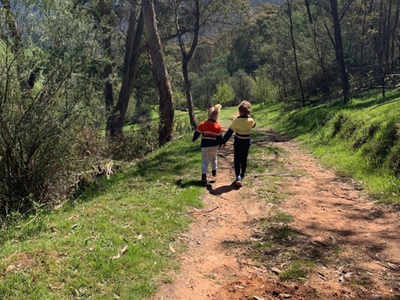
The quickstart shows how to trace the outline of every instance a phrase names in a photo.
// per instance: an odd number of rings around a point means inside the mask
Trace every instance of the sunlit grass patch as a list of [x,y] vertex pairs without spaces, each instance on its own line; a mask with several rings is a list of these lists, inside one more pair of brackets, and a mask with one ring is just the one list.
[[203,189],[195,185],[177,186],[176,181],[191,181],[200,167],[200,155],[199,146],[191,143],[190,139],[184,139],[163,147],[136,165],[117,174],[109,180],[100,179],[83,193],[76,201],[68,203],[54,212],[39,213],[2,230],[0,256],[0,299],[57,299],[82,298],[111,299],[117,297],[124,299],[139,299],[150,295],[155,289],[159,280],[165,280],[164,271],[176,267],[174,259],[182,247],[176,240],[177,234],[187,228],[190,220],[185,213],[188,207],[200,207],[201,203],[199,197]]
[[283,280],[302,280],[306,279],[310,269],[316,265],[311,261],[307,260],[303,260],[299,259],[301,260],[296,260],[292,261],[289,265],[283,272],[279,274],[280,279]]

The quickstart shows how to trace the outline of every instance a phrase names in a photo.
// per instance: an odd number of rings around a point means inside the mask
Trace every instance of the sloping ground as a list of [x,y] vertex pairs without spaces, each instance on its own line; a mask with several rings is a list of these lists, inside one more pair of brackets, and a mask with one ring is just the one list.
[[326,165],[332,167],[338,172],[361,181],[368,192],[374,199],[384,202],[400,205],[400,90],[399,89],[388,92],[384,100],[378,92],[371,91],[360,98],[354,98],[345,105],[342,101],[325,99],[319,104],[310,105],[300,108],[289,108],[290,103],[280,102],[262,104],[254,106],[254,111],[258,126],[272,129],[301,141],[317,157]]
[[172,284],[166,284],[161,289],[152,299],[205,299],[209,298],[225,285],[243,274],[251,275],[252,269],[248,267],[247,260],[243,255],[243,251],[239,248],[229,252],[225,245],[250,238],[252,234],[250,221],[266,215],[265,204],[247,196],[247,187],[239,191],[232,187],[233,173],[229,162],[234,158],[228,149],[219,157],[219,166],[218,175],[215,183],[208,187],[208,191],[203,198],[205,207],[200,210],[191,211],[195,221],[189,233],[180,237],[188,243],[188,249],[181,258],[181,269],[174,277]]
[[322,168],[314,158],[297,147],[295,143],[271,132],[258,133],[251,158],[251,172],[246,180],[246,184],[240,191],[232,190],[229,186],[232,174],[229,168],[231,157],[227,156],[228,162],[222,159],[223,169],[211,191],[203,198],[208,208],[194,213],[195,221],[189,234],[182,237],[188,240],[188,251],[182,256],[182,270],[174,276],[171,284],[164,285],[152,299],[395,299],[400,292],[400,224],[398,212],[373,204],[353,180],[337,176],[334,172]]
[[97,180],[77,201],[70,201],[51,211],[41,211],[24,219],[17,215],[15,225],[7,227],[3,223],[0,229],[0,299],[141,299],[152,294],[156,286],[156,280],[161,272],[174,267],[174,259],[180,248],[175,243],[176,236],[187,228],[189,221],[187,211],[201,206],[199,199],[202,189],[194,183],[183,187],[178,186],[177,180],[183,177],[193,178],[197,176],[200,159],[199,147],[188,138],[183,138],[167,145],[135,164],[122,170],[108,180]]
[[294,217],[294,221],[290,226],[302,236],[298,239],[296,247],[301,248],[310,243],[315,246],[311,258],[318,263],[308,280],[309,286],[313,287],[326,298],[345,295],[355,298],[364,299],[370,296],[383,297],[388,297],[400,294],[400,222],[399,213],[386,207],[378,206],[369,201],[358,185],[352,180],[338,176],[334,172],[322,168],[311,155],[306,154],[291,142],[277,144],[289,153],[288,168],[303,171],[305,175],[288,181],[290,197],[282,206],[283,210],[289,213]]

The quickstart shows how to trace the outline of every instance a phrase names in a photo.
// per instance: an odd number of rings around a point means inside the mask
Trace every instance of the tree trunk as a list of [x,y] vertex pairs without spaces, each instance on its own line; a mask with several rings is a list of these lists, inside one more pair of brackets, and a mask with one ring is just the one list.
[[[103,36],[103,45],[104,53],[108,61],[105,65],[102,75],[102,79],[104,80],[104,87],[103,91],[105,103],[106,114],[107,120],[106,129],[106,133],[109,134],[111,126],[111,119],[112,111],[114,104],[114,95],[113,86],[112,82],[111,77],[113,73],[112,58],[113,58],[111,42],[111,29],[114,25],[114,21],[112,17],[112,7],[107,3],[103,0],[100,0],[97,5],[97,9],[99,13],[99,16],[95,15],[96,20],[101,28]],[[104,20],[105,25],[101,24]]]
[[390,43],[392,35],[391,31],[392,29],[392,13],[393,1],[391,0],[387,0],[389,1],[389,5],[388,10],[386,14],[386,23],[384,32],[384,36],[385,56],[385,65],[386,73],[391,73],[391,68],[390,70],[391,65],[390,48]]
[[295,40],[294,35],[293,26],[292,11],[291,0],[287,0],[288,11],[288,15],[290,24],[290,36],[293,50],[293,54],[295,63],[296,73],[301,93],[302,99],[302,106],[305,106],[305,97],[304,92],[303,85],[299,68],[297,56],[297,52]]
[[305,3],[308,17],[310,25],[311,24],[313,24],[313,20],[311,12],[309,0],[305,0]]
[[[308,17],[310,25],[312,28],[313,41],[314,47],[322,73],[325,78],[328,78],[328,74],[327,69],[325,65],[324,59],[323,50],[318,47],[317,34],[317,24],[313,19],[310,7],[310,3],[309,0],[305,0],[305,3]],[[328,88],[324,88],[324,93],[328,92],[330,88],[326,87]]]
[[364,4],[365,1],[362,2],[363,12],[362,29],[361,33],[360,52],[360,64],[363,65],[364,63],[364,55],[365,41],[367,26],[366,28],[367,23],[366,23],[368,12],[366,3]]
[[133,82],[135,78],[137,69],[137,64],[140,54],[140,48],[143,32],[144,23],[143,12],[140,13],[139,21],[136,21],[136,5],[131,10],[126,45],[123,73],[122,85],[120,90],[118,102],[109,118],[110,118],[110,136],[113,137],[119,136],[123,134],[123,127],[125,122],[125,118],[129,102],[133,87]]
[[395,42],[398,29],[399,20],[400,16],[400,1],[397,1],[395,18],[394,21],[393,29],[391,31],[392,36],[391,53],[391,69],[394,69],[395,65]]
[[180,6],[175,2],[175,23],[179,44],[181,50],[182,60],[182,71],[184,79],[184,88],[186,97],[189,116],[191,127],[195,130],[197,126],[194,114],[193,103],[191,91],[191,84],[188,69],[189,63],[193,56],[195,51],[198,44],[200,25],[200,5],[199,0],[195,0],[194,21],[193,37],[190,49],[187,53],[185,46],[183,38],[184,33],[181,28],[179,22],[179,15],[178,11]]
[[182,69],[184,80],[184,87],[187,103],[187,105],[191,127],[192,127],[194,131],[197,127],[197,126],[194,114],[193,103],[191,91],[191,83],[189,78],[188,69],[188,61],[184,60],[183,59]]
[[331,12],[334,29],[335,35],[335,50],[337,63],[340,70],[341,78],[342,82],[343,94],[344,101],[346,104],[349,100],[350,85],[346,68],[344,57],[343,43],[342,38],[341,27],[339,18],[338,13],[338,4],[337,0],[330,0]]
[[158,30],[155,10],[154,5],[152,0],[143,0],[143,8],[146,37],[152,62],[152,69],[153,77],[159,92],[159,111],[160,115],[159,136],[159,145],[161,146],[172,140],[174,116],[174,112],[172,90],[168,74],[164,60],[164,56],[160,36]]
[[380,80],[382,95],[383,99],[385,99],[385,79],[386,75],[385,60],[385,40],[386,22],[386,18],[384,2],[382,1],[381,0],[379,11],[380,9],[379,18],[378,39],[376,45],[376,50],[378,62],[378,67],[380,71]]

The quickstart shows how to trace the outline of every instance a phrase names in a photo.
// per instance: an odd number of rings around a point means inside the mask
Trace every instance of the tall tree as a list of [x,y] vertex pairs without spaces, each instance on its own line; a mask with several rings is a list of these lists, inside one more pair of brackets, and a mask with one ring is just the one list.
[[143,11],[141,10],[138,21],[137,18],[137,8],[136,4],[133,4],[130,14],[129,22],[129,26],[127,34],[126,43],[125,55],[123,69],[122,85],[121,85],[118,102],[114,108],[109,118],[110,134],[113,137],[120,135],[122,135],[125,118],[129,102],[132,92],[134,79],[135,79],[138,61],[141,51],[140,53],[141,42],[143,34],[144,22]]
[[[114,93],[112,81],[113,69],[112,35],[112,30],[115,26],[116,21],[113,14],[111,1],[99,0],[96,9],[91,11],[100,27],[102,32],[102,43],[104,51],[105,60],[106,62],[103,67],[102,78],[104,82],[103,92],[104,94],[105,105],[107,121],[106,130],[107,134],[114,135],[111,132],[112,114],[114,103]],[[76,6],[78,3],[76,1]]]
[[348,102],[349,98],[350,89],[350,85],[344,57],[344,53],[342,35],[340,20],[338,8],[338,0],[330,0],[330,9],[334,30],[334,40],[336,59],[340,72],[342,84],[344,102]]
[[159,92],[159,111],[160,115],[159,136],[159,146],[164,145],[172,139],[174,116],[174,111],[172,90],[167,69],[165,63],[163,50],[160,36],[159,34],[153,0],[143,0],[143,9],[146,38],[151,58],[153,77]]
[[[107,121],[106,128],[107,135],[114,139],[123,134],[123,128],[125,121],[127,110],[132,93],[137,67],[139,57],[142,52],[141,43],[143,34],[144,22],[143,14],[140,5],[135,1],[127,2],[128,12],[127,17],[116,11],[115,4],[112,0],[97,0],[92,7],[89,1],[85,0],[75,0],[74,4],[75,6],[89,11],[91,15],[95,18],[97,25],[101,32],[100,39],[103,49],[104,62],[102,74],[104,85],[103,91],[104,95]],[[117,57],[114,52],[113,46],[116,42],[113,36],[118,36],[115,32],[117,31],[118,23],[125,23],[127,27],[125,43],[122,49],[122,54],[124,58],[122,65],[118,67],[116,63]],[[118,92],[114,90],[113,78],[118,70],[121,70],[121,86]],[[115,95],[118,94],[118,100],[115,104]]]
[[189,6],[192,4],[183,3],[180,1],[174,0],[175,23],[178,39],[180,49],[182,58],[182,72],[184,80],[184,88],[187,104],[189,115],[190,123],[193,129],[197,127],[193,109],[193,103],[191,91],[191,82],[189,76],[189,64],[193,56],[195,51],[198,44],[199,37],[200,23],[200,5],[199,0],[193,0],[194,8],[192,16],[194,21],[192,33],[193,35],[190,47],[187,51],[185,43],[183,36],[185,32],[180,23],[179,10],[181,5]]
[[303,85],[299,67],[297,55],[297,51],[295,39],[294,34],[293,26],[292,5],[291,0],[287,0],[287,5],[288,11],[287,9],[289,20],[289,28],[291,43],[293,51],[293,56],[295,64],[296,74],[301,94],[302,100],[302,106],[306,105],[305,104],[305,97]]

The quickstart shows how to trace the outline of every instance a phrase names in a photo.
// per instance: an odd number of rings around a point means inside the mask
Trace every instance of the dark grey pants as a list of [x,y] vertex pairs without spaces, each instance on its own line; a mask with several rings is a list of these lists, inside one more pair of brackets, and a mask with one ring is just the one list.
[[247,167],[247,159],[251,142],[250,139],[240,139],[235,137],[234,146],[234,161],[235,173],[236,177],[240,175],[243,178],[245,174]]

